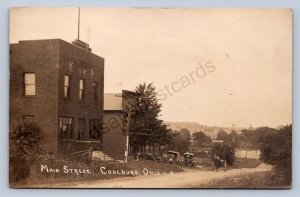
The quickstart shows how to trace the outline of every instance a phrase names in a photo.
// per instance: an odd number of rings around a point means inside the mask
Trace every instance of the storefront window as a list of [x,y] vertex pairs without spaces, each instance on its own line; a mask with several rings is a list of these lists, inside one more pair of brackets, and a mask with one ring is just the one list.
[[73,118],[69,117],[60,117],[60,133],[61,139],[74,139],[74,134],[73,129],[74,127],[73,122]]
[[100,120],[98,119],[91,119],[89,122],[89,138],[95,140],[100,140],[101,136],[100,129]]

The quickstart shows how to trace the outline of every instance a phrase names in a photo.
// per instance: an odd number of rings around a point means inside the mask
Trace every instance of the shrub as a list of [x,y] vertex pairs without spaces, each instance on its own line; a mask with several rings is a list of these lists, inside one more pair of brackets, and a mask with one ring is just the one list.
[[262,161],[272,165],[275,165],[276,177],[283,185],[290,185],[292,176],[291,171],[291,166],[292,160],[291,162],[292,140],[292,125],[289,125],[282,128],[275,132],[268,134],[263,140],[262,146],[261,149],[261,157]]
[[17,182],[15,181],[20,181],[28,177],[30,173],[30,163],[32,158],[37,154],[39,150],[38,145],[42,137],[41,133],[42,133],[41,129],[37,123],[31,120],[25,120],[17,123],[14,129],[10,133],[10,159],[9,157],[10,165],[9,169],[10,173],[10,183]]
[[215,145],[214,146],[212,152],[215,155],[219,156],[219,158],[227,162],[229,166],[230,165],[233,165],[235,160],[235,152],[233,147],[228,144],[224,144],[220,145],[221,144],[217,144]]

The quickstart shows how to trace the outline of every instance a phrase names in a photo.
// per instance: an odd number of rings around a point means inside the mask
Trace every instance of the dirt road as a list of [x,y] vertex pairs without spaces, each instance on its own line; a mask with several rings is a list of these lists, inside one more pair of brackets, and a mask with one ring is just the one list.
[[183,172],[171,174],[166,174],[146,176],[126,177],[118,178],[107,180],[91,181],[87,182],[73,183],[67,183],[55,184],[51,187],[64,188],[68,187],[77,188],[188,188],[216,179],[222,179],[226,177],[242,176],[248,174],[258,172],[263,172],[271,170],[272,167],[270,165],[262,164],[257,167],[253,168],[233,169],[225,171],[221,170],[218,172],[210,170],[196,170],[198,169],[191,170],[187,170]]

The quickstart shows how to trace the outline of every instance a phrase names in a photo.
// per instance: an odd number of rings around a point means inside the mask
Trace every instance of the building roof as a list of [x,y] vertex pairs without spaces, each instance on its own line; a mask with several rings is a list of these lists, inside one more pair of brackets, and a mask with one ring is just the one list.
[[128,100],[130,100],[135,94],[134,92],[127,90],[122,90],[122,93],[108,93],[104,94],[104,111],[123,111],[124,109],[124,105],[128,104]]
[[92,52],[91,48],[89,48],[89,44],[86,43],[80,40],[77,40],[77,38],[74,42],[70,43],[66,41],[59,38],[55,38],[53,39],[45,39],[27,40],[21,40],[17,42],[19,43],[10,43],[10,46],[17,46],[21,44],[35,43],[48,42],[60,42],[70,46],[70,45],[75,46],[79,49],[85,52],[86,53],[91,54],[100,58],[104,60],[104,58]]
[[212,140],[212,143],[223,143],[223,140]]
[[121,111],[123,110],[122,103],[122,93],[107,93],[105,94],[104,95],[104,111]]

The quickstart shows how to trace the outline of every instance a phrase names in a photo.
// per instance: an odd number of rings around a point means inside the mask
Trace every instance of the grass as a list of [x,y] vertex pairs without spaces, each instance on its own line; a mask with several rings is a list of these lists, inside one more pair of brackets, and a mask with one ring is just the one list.
[[[237,158],[236,159],[233,165],[232,166],[228,166],[228,169],[247,168],[254,168],[258,166],[263,162],[259,161],[261,160],[255,159]],[[195,157],[194,160],[195,161],[197,165],[202,166],[206,168],[212,168],[212,162],[210,158],[201,158]]]
[[[88,164],[81,162],[75,161],[54,162],[43,164],[54,169],[59,169],[59,173],[41,172],[41,165],[39,164],[30,165],[30,175],[28,178],[18,182],[11,183],[11,187],[17,188],[20,187],[30,187],[42,185],[49,185],[57,183],[89,181],[110,179],[120,177],[132,176],[143,175],[152,175],[165,173],[176,172],[180,172],[184,170],[178,166],[165,163],[156,163],[152,161],[140,161],[130,160],[127,164],[121,163],[111,163],[100,161],[94,161]],[[64,173],[63,167],[66,165],[70,169],[80,168],[90,170],[91,174],[84,174]],[[108,173],[109,170],[113,171],[122,170],[126,172],[131,171],[139,173],[137,174],[118,174]],[[106,174],[103,174],[100,169],[101,167],[105,167]]]
[[233,165],[229,167],[234,169],[237,168],[255,168],[261,164],[262,162],[258,159],[252,159],[240,158],[236,158],[236,159]]
[[133,169],[140,171],[143,171],[144,169],[145,168],[150,171],[158,171],[161,173],[179,172],[182,172],[183,170],[182,168],[176,165],[174,165],[166,163],[149,161],[145,160],[144,162],[143,160],[139,161],[131,160],[127,165],[128,168]]
[[241,189],[248,189],[252,188],[261,189],[265,189],[267,188],[272,189],[279,188],[286,189],[290,188],[290,185],[288,185],[282,182],[280,176],[273,171],[269,172],[260,172],[246,175],[242,175],[233,177],[229,177],[222,179],[213,180],[207,183],[203,184],[201,184],[194,188],[226,188],[230,189],[231,188],[236,189],[240,188]]
[[197,165],[202,166],[206,168],[208,168],[212,167],[212,163],[211,158],[204,158],[198,157],[194,157],[194,161],[195,161]]
[[[80,162],[82,161],[59,160],[55,159],[53,160],[49,160],[46,162],[31,164],[30,167],[30,175],[29,177],[18,182],[12,182],[11,185],[13,187],[29,187],[33,185],[39,186],[40,185],[46,185],[58,183],[69,182],[74,182],[89,181],[110,179],[119,177],[132,176],[136,176],[136,174],[132,175],[132,174],[127,175],[117,174],[102,174],[100,168],[105,167],[106,171],[111,170],[136,171],[140,175],[149,174],[151,175],[174,172],[180,172],[184,171],[184,166],[170,165],[172,164],[143,160],[139,161],[133,160],[129,160],[128,164],[120,163],[111,163],[100,161],[94,161],[90,163]],[[255,159],[237,159],[234,165],[228,168],[254,168],[258,166],[261,162]],[[210,158],[195,158],[195,162],[199,165],[203,166],[205,170],[206,169],[211,169],[212,162]],[[69,170],[70,169],[88,169],[92,173],[86,174],[64,173],[63,166],[67,166]],[[58,173],[53,173],[41,172],[41,164],[46,165],[50,168],[58,169],[61,171]],[[196,171],[199,168],[195,168]]]

